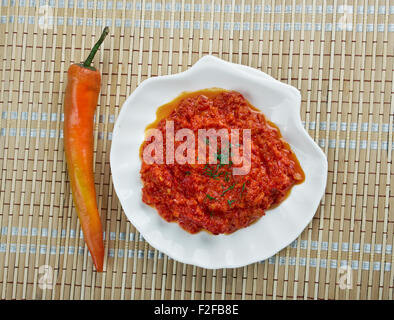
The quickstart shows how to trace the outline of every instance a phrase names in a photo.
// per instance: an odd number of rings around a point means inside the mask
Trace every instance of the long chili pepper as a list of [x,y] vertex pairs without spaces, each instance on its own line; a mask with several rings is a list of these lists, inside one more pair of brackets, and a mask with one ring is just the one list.
[[86,60],[80,64],[72,64],[68,70],[68,80],[64,102],[64,145],[69,176],[73,198],[86,243],[97,271],[101,272],[103,269],[104,255],[104,248],[102,226],[97,204],[93,168],[93,121],[100,91],[101,77],[99,71],[90,65],[101,44],[109,32],[108,27],[105,27],[100,38],[94,46]]

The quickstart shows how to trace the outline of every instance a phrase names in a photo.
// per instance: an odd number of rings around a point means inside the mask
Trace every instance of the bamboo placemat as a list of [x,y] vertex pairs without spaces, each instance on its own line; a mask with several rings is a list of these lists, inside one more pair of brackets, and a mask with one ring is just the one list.
[[[392,166],[394,101],[393,97],[394,2],[381,0],[330,1],[198,0],[97,1],[77,0],[0,0],[0,168],[0,298],[5,299],[367,299],[393,299],[394,283],[393,229],[394,225],[393,171]],[[180,72],[187,69],[205,54],[212,54],[226,60],[252,66],[298,88],[302,94],[301,117],[311,136],[328,156],[329,169],[326,193],[313,220],[297,240],[271,258],[243,268],[212,271],[178,263],[151,247],[126,219],[113,188],[109,164],[109,155],[113,127],[122,103],[141,81],[149,77]],[[102,72],[102,88],[95,123],[95,180],[105,233],[106,260],[104,274],[94,273],[73,207],[63,153],[63,96],[68,66],[85,58],[105,25],[110,26],[111,35],[105,42],[94,63]]]

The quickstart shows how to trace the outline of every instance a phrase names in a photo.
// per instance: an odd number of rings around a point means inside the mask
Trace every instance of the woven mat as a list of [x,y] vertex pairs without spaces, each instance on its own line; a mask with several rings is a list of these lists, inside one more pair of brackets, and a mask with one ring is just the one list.
[[[394,283],[393,231],[394,223],[393,169],[392,165],[394,101],[393,97],[394,7],[392,1],[347,1],[173,0],[154,1],[0,0],[0,168],[0,298],[5,299],[367,299],[393,299]],[[327,155],[329,168],[326,193],[313,220],[296,241],[271,258],[243,268],[212,271],[178,263],[150,246],[126,219],[113,188],[109,163],[109,154],[114,123],[127,96],[146,78],[185,71],[205,54],[212,54],[226,60],[252,66],[298,88],[302,94],[301,117],[309,133]],[[102,88],[95,123],[95,180],[105,233],[106,260],[104,273],[96,274],[83,241],[70,194],[70,188],[64,160],[62,127],[63,115],[62,104],[68,66],[85,58],[104,26],[109,24],[111,32],[93,63],[102,71]]]

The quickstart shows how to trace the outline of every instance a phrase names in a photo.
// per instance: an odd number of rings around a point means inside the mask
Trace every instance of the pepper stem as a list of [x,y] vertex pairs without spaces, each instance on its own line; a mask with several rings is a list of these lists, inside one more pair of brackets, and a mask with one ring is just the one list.
[[83,66],[89,68],[95,55],[97,52],[100,46],[109,32],[109,30],[108,26],[106,26],[103,31],[99,39],[95,44],[86,60],[84,61]]

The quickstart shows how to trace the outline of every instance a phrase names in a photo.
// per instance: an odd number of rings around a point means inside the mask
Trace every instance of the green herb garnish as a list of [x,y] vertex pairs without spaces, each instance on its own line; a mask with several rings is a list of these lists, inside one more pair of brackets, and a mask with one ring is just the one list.
[[222,196],[227,192],[233,189],[235,185],[235,183],[229,187],[222,192]]
[[229,161],[228,156],[228,154],[224,153],[226,154],[217,154],[216,157],[218,161],[219,159],[219,164],[222,166],[227,165],[225,164],[229,164],[225,162],[229,162],[228,159]]
[[245,189],[245,183],[243,183],[240,196],[242,198],[243,193]]
[[206,171],[202,172],[208,176],[212,177],[213,179],[217,180],[218,175],[216,173],[217,171],[214,172],[211,168],[206,165],[204,168],[205,170]]

